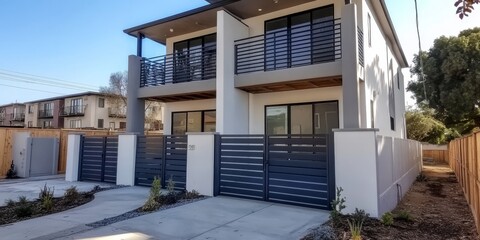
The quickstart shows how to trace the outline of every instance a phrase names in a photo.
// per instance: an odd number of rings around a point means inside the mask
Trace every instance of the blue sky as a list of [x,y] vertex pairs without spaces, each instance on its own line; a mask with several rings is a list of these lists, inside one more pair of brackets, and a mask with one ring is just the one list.
[[[113,72],[127,70],[127,55],[136,53],[136,40],[122,32],[124,29],[207,4],[204,0],[143,0],[139,1],[127,0],[36,0],[0,0],[0,105],[16,101],[21,102],[90,90],[95,90],[108,84],[109,75]],[[422,45],[425,50],[431,47],[434,39],[441,35],[456,35],[461,30],[477,26],[480,21],[480,8],[469,17],[461,21],[455,14],[454,0],[418,0],[419,4]],[[414,0],[386,0],[393,21],[408,60],[411,60],[418,47],[415,29]],[[23,78],[23,83],[16,78],[21,72],[35,76],[21,76],[36,79],[40,76],[49,77],[50,86],[33,84]],[[164,48],[152,42],[146,42],[144,48],[148,55],[164,55]],[[76,86],[55,85],[56,79]]]

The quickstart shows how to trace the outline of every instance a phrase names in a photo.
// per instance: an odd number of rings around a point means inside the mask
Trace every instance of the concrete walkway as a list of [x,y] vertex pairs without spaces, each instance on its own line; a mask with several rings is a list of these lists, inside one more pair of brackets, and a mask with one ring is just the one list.
[[68,236],[60,236],[56,239],[133,239],[137,240],[150,239],[170,239],[174,240],[187,239],[225,239],[229,240],[242,239],[297,239],[306,234],[307,230],[323,223],[328,220],[328,212],[309,208],[305,208],[286,205],[274,204],[267,202],[225,197],[215,197],[170,209],[127,220],[103,227]]
[[[127,187],[100,192],[95,195],[95,199],[89,203],[73,209],[58,213],[42,217],[19,222],[13,224],[0,226],[0,239],[5,240],[42,239],[53,239],[62,236],[70,235],[74,233],[91,229],[91,228],[84,225],[86,224],[116,216],[135,209],[143,205],[148,195],[149,188],[137,187]],[[79,188],[85,187],[82,182],[75,182],[75,185],[80,186]],[[5,185],[0,185],[1,190],[0,197],[4,192]],[[45,182],[39,182],[42,187]],[[33,185],[27,185],[35,189]],[[57,192],[57,184],[54,191]],[[23,187],[21,191],[26,191]],[[27,184],[23,181],[22,185]],[[48,180],[46,184],[50,185]],[[29,182],[28,184],[34,184]]]
[[52,177],[43,177],[23,179],[15,179],[9,180],[5,179],[0,182],[0,206],[4,206],[6,200],[11,199],[17,201],[19,196],[26,196],[30,200],[37,199],[41,189],[46,185],[54,189],[54,196],[57,197],[63,196],[65,190],[72,186],[76,186],[78,191],[82,192],[91,191],[97,184],[101,187],[110,187],[115,185],[113,184],[104,183],[84,182],[66,182],[63,176],[54,176]]

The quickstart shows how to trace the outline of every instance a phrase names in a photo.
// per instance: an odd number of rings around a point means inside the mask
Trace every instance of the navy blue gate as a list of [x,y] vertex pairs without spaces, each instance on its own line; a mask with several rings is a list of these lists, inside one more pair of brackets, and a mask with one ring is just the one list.
[[283,203],[326,209],[330,209],[330,203],[334,196],[335,187],[334,180],[334,173],[333,142],[330,135],[320,134],[316,135],[274,135],[270,136],[260,135],[222,135],[217,138],[216,194],[250,198]]
[[88,181],[103,182],[116,183],[117,165],[118,141],[118,136],[82,136],[81,139],[79,172],[79,181]]
[[174,180],[176,189],[182,190],[185,189],[186,181],[186,168],[187,146],[187,135],[170,135],[166,136],[137,136],[137,146],[135,170],[135,185],[144,186],[150,186],[155,176],[156,177],[160,178],[162,183],[162,187],[166,186],[168,179],[172,178]]

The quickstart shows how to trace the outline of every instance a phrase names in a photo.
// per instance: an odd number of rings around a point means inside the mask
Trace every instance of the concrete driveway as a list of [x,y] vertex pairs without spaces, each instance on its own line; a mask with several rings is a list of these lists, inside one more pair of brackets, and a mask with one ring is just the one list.
[[78,234],[62,237],[57,239],[133,239],[137,240],[152,239],[170,239],[174,240],[185,239],[225,239],[229,240],[242,239],[298,239],[306,233],[308,229],[319,225],[328,220],[328,212],[314,209],[242,199],[226,197],[215,197],[174,208],[123,221],[104,227],[94,229]]
[[45,186],[54,188],[54,196],[57,197],[63,196],[65,190],[72,186],[76,186],[78,191],[83,192],[92,190],[96,185],[103,187],[115,186],[113,184],[101,183],[83,182],[66,182],[63,175],[58,175],[56,176],[52,176],[42,177],[23,179],[14,179],[10,180],[6,179],[0,181],[0,206],[4,206],[6,200],[11,199],[17,201],[19,196],[26,196],[30,200],[37,199],[41,189]]

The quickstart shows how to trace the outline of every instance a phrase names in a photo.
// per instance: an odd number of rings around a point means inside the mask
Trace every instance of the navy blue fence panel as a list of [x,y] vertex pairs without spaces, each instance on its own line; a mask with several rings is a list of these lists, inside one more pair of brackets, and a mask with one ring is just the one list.
[[186,187],[186,171],[187,149],[187,135],[169,135],[165,136],[165,169],[164,174],[165,184],[169,184],[166,182],[171,178],[175,183],[175,188],[178,190],[184,190]]
[[268,156],[268,193],[267,191],[268,200],[278,202],[306,206],[325,209],[329,209],[330,197],[329,188],[329,164],[328,135],[323,135],[276,135],[268,136]]
[[265,139],[264,135],[221,135],[219,141],[220,150],[219,155],[219,194],[257,199],[265,199],[265,180],[264,157],[264,143]]
[[81,140],[80,162],[79,175],[79,179],[82,181],[86,181],[105,182],[116,183],[117,162],[118,142],[118,136],[83,136]]
[[155,177],[162,178],[163,159],[164,149],[164,136],[137,136],[137,150],[136,154],[135,175],[135,185],[144,186],[151,186],[152,183]]

